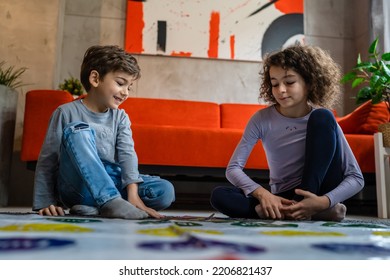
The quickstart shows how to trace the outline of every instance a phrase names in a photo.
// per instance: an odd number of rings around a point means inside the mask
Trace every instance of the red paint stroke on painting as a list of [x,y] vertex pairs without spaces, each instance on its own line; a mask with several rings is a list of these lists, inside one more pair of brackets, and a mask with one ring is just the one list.
[[211,58],[217,58],[218,56],[218,48],[219,34],[220,16],[219,12],[213,12],[211,13],[210,22],[209,41],[208,57]]
[[288,14],[294,13],[298,13],[303,14],[304,9],[303,6],[303,0],[293,0],[295,1],[287,0],[279,0],[274,4],[276,9],[277,9],[283,13]]
[[142,53],[144,49],[143,48],[143,29],[145,25],[143,18],[143,3],[141,2],[128,0],[127,3],[126,29],[125,36],[125,47],[126,51],[133,53]]
[[191,57],[192,55],[192,53],[190,52],[184,52],[180,51],[182,52],[177,52],[173,51],[171,54],[171,56],[175,56],[186,57]]
[[233,59],[235,58],[235,35],[231,35],[230,38],[230,58]]

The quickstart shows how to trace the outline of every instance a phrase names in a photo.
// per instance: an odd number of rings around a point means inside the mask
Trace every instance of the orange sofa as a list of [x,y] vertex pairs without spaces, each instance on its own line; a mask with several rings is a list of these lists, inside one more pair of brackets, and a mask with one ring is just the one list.
[[[248,120],[256,111],[265,107],[265,105],[247,104],[220,104],[208,102],[144,98],[128,98],[121,106],[128,114],[131,120],[135,148],[139,158],[140,167],[163,167],[167,170],[176,173],[193,168],[202,170],[217,169],[224,170],[242,134],[244,127]],[[46,131],[50,116],[55,108],[64,103],[73,101],[73,97],[67,92],[56,90],[34,90],[27,93],[25,109],[21,156],[22,161],[29,162],[36,162]],[[373,106],[368,102],[350,114],[337,120],[345,132],[348,141],[359,163],[363,173],[375,173],[373,132],[366,128],[362,130],[366,124],[370,123],[370,130],[378,122],[384,122],[385,119],[389,120],[387,109],[380,104]],[[255,147],[247,163],[246,169],[267,174],[268,168],[266,157],[260,141]],[[380,119],[374,117],[376,111],[382,112],[382,107],[387,110]],[[155,169],[147,169],[149,173],[155,173],[150,171]],[[360,122],[359,127],[355,126]]]

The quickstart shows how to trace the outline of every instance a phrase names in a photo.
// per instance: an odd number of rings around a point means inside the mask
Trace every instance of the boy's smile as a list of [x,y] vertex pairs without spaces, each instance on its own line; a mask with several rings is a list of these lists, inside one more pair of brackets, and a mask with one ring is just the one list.
[[109,108],[113,109],[117,109],[128,97],[132,89],[134,78],[133,76],[125,72],[121,71],[111,72],[107,73],[104,77],[100,77],[97,71],[93,70],[90,75],[91,89],[89,93],[86,97],[84,102],[89,109],[95,112],[105,112]]

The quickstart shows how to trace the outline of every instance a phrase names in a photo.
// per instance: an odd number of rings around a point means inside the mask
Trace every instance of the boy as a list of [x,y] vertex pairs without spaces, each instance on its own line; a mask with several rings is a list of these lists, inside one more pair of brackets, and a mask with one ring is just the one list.
[[86,52],[82,63],[80,76],[81,82],[88,93],[85,98],[59,106],[52,114],[44,143],[39,156],[35,175],[33,209],[41,215],[55,216],[64,214],[63,206],[70,208],[70,213],[77,215],[99,215],[110,218],[141,219],[150,216],[156,218],[164,217],[156,211],[169,207],[175,198],[174,189],[171,183],[156,176],[140,175],[138,169],[138,161],[134,146],[129,118],[124,110],[117,109],[127,98],[132,88],[133,82],[140,78],[140,70],[135,58],[117,46],[92,46]]

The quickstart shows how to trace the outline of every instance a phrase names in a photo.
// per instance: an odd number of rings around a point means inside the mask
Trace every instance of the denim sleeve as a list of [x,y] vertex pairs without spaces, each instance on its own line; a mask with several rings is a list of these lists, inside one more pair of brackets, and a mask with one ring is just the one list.
[[129,118],[124,111],[118,126],[118,132],[117,136],[116,147],[118,158],[119,164],[121,168],[122,172],[122,186],[125,187],[129,184],[134,183],[139,183],[143,182],[138,170],[138,158],[134,146],[134,141],[132,137],[131,124]]
[[45,138],[39,155],[35,173],[33,199],[33,210],[35,211],[50,206],[51,204],[58,205],[58,200],[56,194],[56,188],[58,169],[58,160],[61,140],[63,127],[63,114],[60,109],[56,109],[51,116]]

